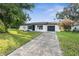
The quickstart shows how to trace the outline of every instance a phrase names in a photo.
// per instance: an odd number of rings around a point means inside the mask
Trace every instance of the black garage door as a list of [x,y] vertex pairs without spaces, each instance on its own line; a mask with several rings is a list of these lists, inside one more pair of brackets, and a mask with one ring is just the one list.
[[50,31],[55,31],[55,26],[48,26],[47,30]]

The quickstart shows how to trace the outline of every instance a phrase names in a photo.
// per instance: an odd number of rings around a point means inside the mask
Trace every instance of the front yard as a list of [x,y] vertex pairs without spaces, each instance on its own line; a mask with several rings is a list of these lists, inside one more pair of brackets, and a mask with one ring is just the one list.
[[9,30],[9,33],[0,33],[0,55],[7,55],[19,47],[28,42],[31,40],[33,39],[31,38],[34,38],[40,34],[39,32],[25,32],[17,30],[13,29],[15,30]]
[[63,55],[68,56],[79,56],[79,32],[59,32],[57,33],[60,43],[61,49],[63,53]]

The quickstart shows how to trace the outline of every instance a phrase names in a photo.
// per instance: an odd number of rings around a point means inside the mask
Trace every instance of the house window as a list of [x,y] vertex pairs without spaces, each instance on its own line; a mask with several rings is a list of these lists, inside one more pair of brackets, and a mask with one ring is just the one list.
[[43,26],[41,25],[37,25],[37,28],[40,30],[44,29],[43,28]]
[[32,26],[30,25],[29,24],[28,29],[32,29]]

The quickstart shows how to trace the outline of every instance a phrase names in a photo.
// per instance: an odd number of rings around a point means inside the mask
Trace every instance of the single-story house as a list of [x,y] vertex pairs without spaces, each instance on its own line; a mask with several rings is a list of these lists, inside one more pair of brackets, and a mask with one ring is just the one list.
[[27,30],[34,31],[46,32],[49,31],[60,31],[59,26],[57,22],[31,22],[33,23],[29,23],[21,25],[19,29],[20,30],[29,31]]

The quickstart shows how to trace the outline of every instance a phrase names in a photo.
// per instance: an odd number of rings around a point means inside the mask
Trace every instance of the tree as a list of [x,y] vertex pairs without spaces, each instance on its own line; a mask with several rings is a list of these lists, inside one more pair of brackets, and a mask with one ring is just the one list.
[[63,9],[63,11],[56,14],[58,17],[57,18],[61,19],[61,18],[65,19],[64,18],[72,19],[70,20],[78,21],[79,19],[79,3],[72,3],[68,5],[68,6]]
[[[69,29],[71,26],[70,24],[71,24],[70,21],[67,21],[67,19],[70,19],[70,20],[74,21],[73,25],[75,22],[78,23],[79,22],[79,3],[71,3],[67,7],[64,7],[63,11],[62,12],[59,12],[56,14],[57,19],[62,19],[62,20],[65,19],[62,23],[64,25],[63,27],[66,29]],[[70,23],[70,24],[69,24]]]
[[63,30],[68,31],[70,31],[72,24],[73,26],[74,21],[73,21],[69,19],[66,19],[62,20],[59,24],[61,29],[62,26],[63,28]]
[[58,11],[56,15],[57,19],[64,19],[65,17],[63,12],[59,13]]
[[[30,10],[31,11],[33,7],[34,9],[34,6],[35,5],[26,3],[22,4],[21,3],[17,4],[15,3],[11,4],[7,3],[7,5],[5,2],[4,4],[0,4],[0,19],[3,23],[5,27],[5,32],[7,32],[7,29],[10,27],[14,26],[18,26],[24,22],[26,20],[31,18],[27,15],[29,14],[24,14],[23,9],[28,10]],[[28,17],[27,18],[27,16],[28,16]]]

